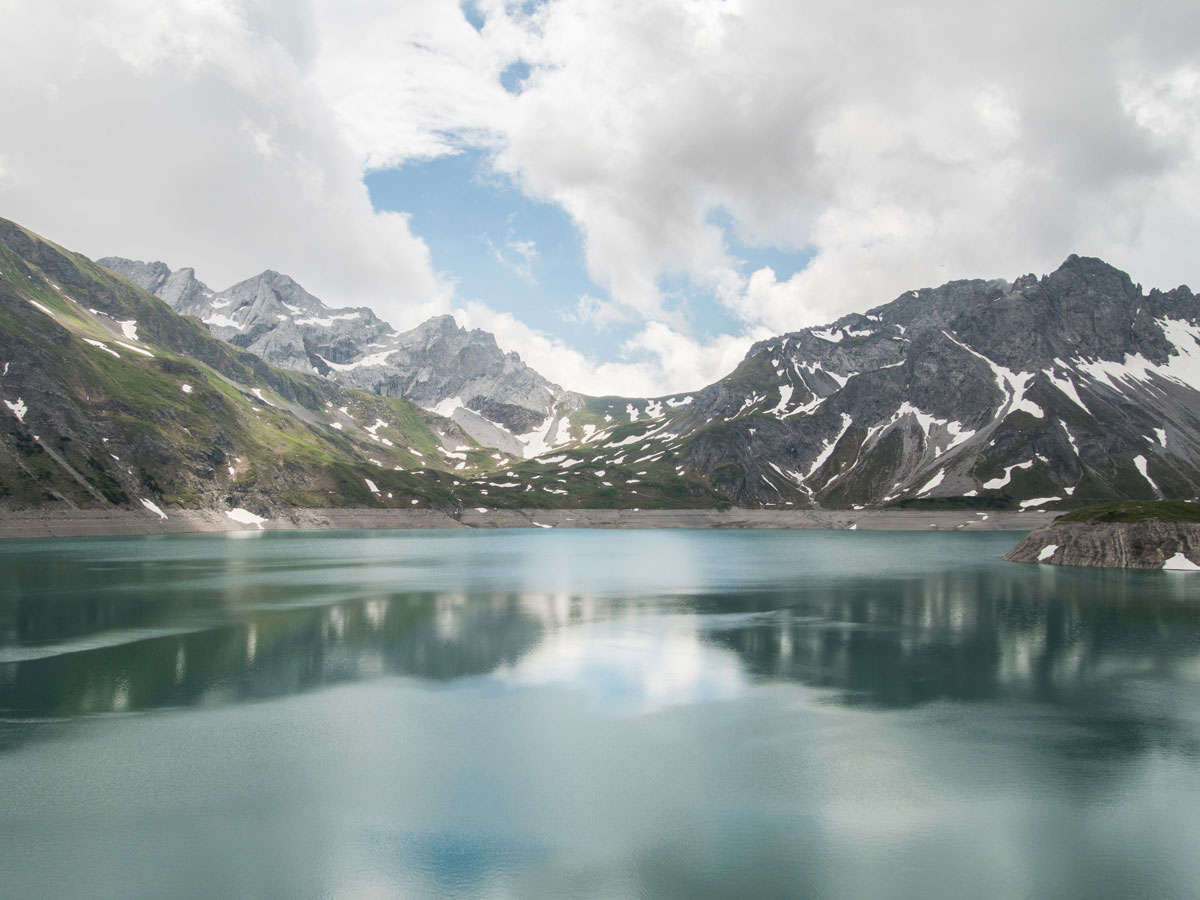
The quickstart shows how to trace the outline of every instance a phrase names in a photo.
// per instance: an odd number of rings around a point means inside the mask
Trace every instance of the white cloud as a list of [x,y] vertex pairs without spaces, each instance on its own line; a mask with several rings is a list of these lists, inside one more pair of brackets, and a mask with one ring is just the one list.
[[617,360],[599,360],[521,322],[510,313],[496,311],[479,302],[470,302],[453,310],[456,320],[462,327],[483,329],[494,334],[502,350],[518,352],[524,362],[553,381],[570,389],[594,395],[658,396],[698,389],[726,374],[740,362],[753,341],[770,335],[764,330],[741,336],[720,335],[707,343],[677,332],[663,322],[650,322],[623,345],[621,358]]
[[291,48],[255,29],[251,13],[261,5],[230,2],[75,2],[25,5],[18,25],[9,16],[0,37],[0,119],[9,124],[0,141],[8,166],[0,191],[4,214],[90,256],[135,255],[193,267],[221,288],[269,267],[289,273],[315,293],[339,304],[369,304],[399,325],[411,325],[448,308],[449,290],[434,274],[425,244],[412,235],[405,215],[374,212],[362,181],[361,165],[329,108],[314,95],[308,76]]
[[500,85],[499,74],[513,52],[508,41],[486,40],[467,22],[457,0],[313,0],[315,31],[319,39],[311,80],[338,116],[344,132],[360,159],[370,169],[388,168],[410,160],[458,152],[464,141],[487,144],[501,134],[511,97]]
[[[532,194],[562,204],[585,234],[591,274],[621,303],[649,318],[663,318],[657,276],[677,270],[718,291],[745,321],[783,330],[884,301],[910,287],[938,284],[950,277],[987,277],[1049,270],[1073,251],[1104,255],[1147,282],[1170,286],[1189,277],[1200,220],[1184,187],[1194,184],[1197,168],[1193,49],[1180,35],[1197,33],[1200,15],[1192,5],[1167,4],[1144,16],[1129,2],[1075,4],[914,2],[801,5],[781,0],[640,0],[548,2],[532,19],[508,16],[496,2],[484,34],[523,30],[522,54],[535,67],[504,126],[499,164]],[[739,276],[708,213],[718,205],[732,214],[747,242],[818,248],[811,267],[770,291]]]
[[[1,38],[0,197],[4,213],[82,251],[164,258],[221,286],[267,267],[286,271],[332,304],[369,303],[400,327],[455,304],[405,215],[372,212],[362,172],[481,146],[530,197],[559,205],[582,232],[589,274],[605,295],[572,300],[561,318],[602,328],[637,323],[638,331],[617,360],[597,360],[477,303],[460,311],[568,388],[642,394],[689,388],[726,372],[753,336],[815,324],[954,277],[993,277],[1051,270],[1071,251],[1102,256],[1150,286],[1195,281],[1194,248],[1200,238],[1200,71],[1194,58],[1200,6],[1183,2],[984,0],[799,4],[786,0],[476,0],[486,24],[476,31],[454,0],[102,0],[7,5]],[[701,341],[691,335],[695,313],[660,286],[682,275],[737,316],[743,333]],[[769,268],[749,273],[730,249],[734,242],[815,251],[812,264],[781,282]],[[510,234],[498,254],[532,280],[534,257]],[[532,67],[516,95],[501,88],[499,74],[518,58]]]
[[610,331],[616,325],[631,322],[631,317],[628,311],[608,300],[586,294],[578,299],[574,308],[564,309],[561,314],[564,321],[588,325],[600,332]]
[[486,242],[491,250],[496,261],[513,273],[522,281],[529,286],[534,287],[538,283],[533,271],[533,267],[539,258],[536,242],[529,240],[507,240],[503,248],[497,247],[490,238],[486,238]]

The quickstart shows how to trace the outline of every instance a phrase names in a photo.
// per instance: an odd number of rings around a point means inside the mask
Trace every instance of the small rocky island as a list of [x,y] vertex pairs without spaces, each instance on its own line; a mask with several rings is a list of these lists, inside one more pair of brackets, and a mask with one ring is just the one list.
[[1083,508],[1059,517],[1053,522],[1030,533],[1003,558],[1014,562],[1103,567],[1200,571],[1200,502],[1156,501],[1152,502],[1114,502]]

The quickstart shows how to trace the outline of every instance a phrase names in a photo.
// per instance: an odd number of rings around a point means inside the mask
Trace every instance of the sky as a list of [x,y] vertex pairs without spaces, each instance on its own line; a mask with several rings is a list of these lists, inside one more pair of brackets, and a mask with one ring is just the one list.
[[770,0],[0,0],[0,213],[90,257],[117,255],[189,267],[218,290],[268,268],[286,272],[331,306],[369,306],[401,330],[440,313],[494,333],[502,346],[565,387],[590,393],[650,396],[698,388],[731,371],[754,340],[833,319],[951,279],[1051,272],[1070,253],[1100,256],[1148,287],[1199,286],[1195,249],[1200,241],[1200,5],[1192,0],[845,1]]

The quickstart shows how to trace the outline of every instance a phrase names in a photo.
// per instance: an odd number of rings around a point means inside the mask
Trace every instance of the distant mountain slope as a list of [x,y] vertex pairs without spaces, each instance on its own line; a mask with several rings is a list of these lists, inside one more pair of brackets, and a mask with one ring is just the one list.
[[260,515],[291,506],[436,506],[451,511],[462,504],[453,494],[454,484],[467,472],[488,471],[499,464],[448,420],[416,409],[406,402],[342,387],[327,380],[274,368],[254,355],[215,338],[193,320],[178,315],[159,300],[100,267],[4,220],[0,220],[0,503],[0,507],[132,505],[154,516],[175,506],[248,510]]
[[[452,420],[399,399],[350,388],[320,375],[281,369],[213,335],[195,319],[182,316],[139,286],[10,222],[0,219],[0,509],[126,507],[155,518],[181,508],[222,510],[250,523],[254,516],[276,517],[295,507],[436,508],[455,517],[467,509],[477,516],[493,507],[714,507],[727,501],[698,482],[664,471],[642,490],[587,484],[568,490],[537,461],[515,465],[511,455],[478,445]],[[188,279],[146,267],[141,274],[173,281],[184,298],[194,287]],[[561,418],[551,418],[547,427],[560,432]]]
[[[505,507],[671,508],[704,506],[975,509],[982,520],[991,510],[1066,508],[1110,500],[1193,499],[1200,493],[1200,304],[1188,287],[1147,291],[1101,260],[1073,256],[1047,277],[966,281],[910,292],[865,313],[759,342],[731,374],[702,390],[657,398],[581,397],[551,386],[480,332],[466,332],[444,317],[397,335],[366,310],[330,310],[286,277],[271,272],[217,295],[188,272],[154,264],[106,262],[239,342],[288,363],[286,371],[216,338],[125,281],[8,225],[0,238],[0,352],[19,366],[0,377],[0,395],[14,415],[0,462],[9,496],[35,502],[40,479],[64,497],[87,502],[90,458],[130,497],[212,505],[257,493],[261,503],[315,503],[324,489],[336,504],[434,503],[449,509]],[[29,466],[33,445],[54,449],[53,422],[69,423],[62,435],[93,448],[88,457],[64,457],[79,478]],[[112,463],[94,450],[102,434],[85,424],[96,411],[122,427]],[[253,481],[224,475],[230,457],[256,460]],[[482,443],[509,439],[504,452],[478,449],[454,423],[473,428]],[[208,384],[185,398],[173,366]],[[120,354],[120,389],[100,390],[117,376],[110,350]],[[387,394],[405,394],[427,410],[419,412]],[[260,406],[255,387],[277,406]],[[290,485],[293,464],[303,487]],[[123,329],[136,320],[136,341]],[[329,481],[330,470],[354,474]],[[203,398],[210,420],[194,407]]]
[[758,343],[732,374],[699,392],[647,401],[588,401],[596,429],[569,459],[602,467],[617,459],[667,460],[681,474],[697,478],[738,505],[853,507],[897,506],[918,507],[1052,508],[1116,499],[1193,499],[1200,493],[1200,303],[1187,287],[1146,293],[1123,273],[1099,260],[1072,256],[1052,275],[1005,281],[963,281],[909,293],[864,314],[851,314],[824,328],[807,329]]
[[339,383],[391,397],[400,397],[451,418],[483,444],[514,454],[530,455],[544,446],[554,419],[578,407],[579,399],[526,366],[515,353],[503,354],[490,333],[460,328],[450,316],[436,317],[408,332],[398,333],[366,308],[330,308],[287,276],[270,270],[217,293],[196,279],[193,269],[171,270],[161,262],[149,263],[108,256],[98,262],[161,298],[178,312],[201,319],[214,335],[248,350],[273,365],[289,370],[326,375]]

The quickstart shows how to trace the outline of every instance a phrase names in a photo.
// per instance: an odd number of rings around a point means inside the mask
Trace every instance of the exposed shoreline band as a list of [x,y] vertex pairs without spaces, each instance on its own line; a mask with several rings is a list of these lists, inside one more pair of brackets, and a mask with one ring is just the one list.
[[[350,509],[294,509],[264,522],[262,530],[426,529],[431,528],[574,528],[641,529],[681,528],[906,530],[911,531],[1030,531],[1050,523],[1060,513],[1032,511],[994,511],[990,512],[881,510],[774,510],[752,509],[706,510],[508,509],[464,510],[457,518],[436,510]],[[235,521],[219,510],[170,510],[165,520],[147,511],[114,509],[6,511],[0,519],[0,538],[88,537],[234,531],[248,531],[246,524]]]

